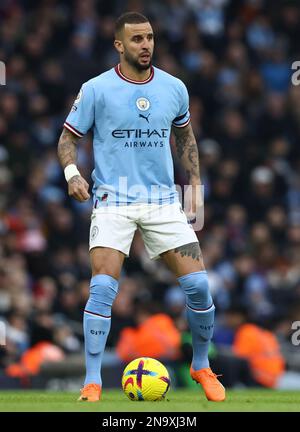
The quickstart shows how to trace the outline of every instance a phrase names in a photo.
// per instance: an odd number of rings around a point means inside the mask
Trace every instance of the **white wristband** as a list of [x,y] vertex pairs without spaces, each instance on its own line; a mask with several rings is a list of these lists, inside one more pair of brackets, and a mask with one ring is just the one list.
[[70,164],[64,169],[64,173],[66,181],[69,182],[69,180],[73,177],[79,175],[80,177],[80,172],[78,170],[76,165],[74,164]]

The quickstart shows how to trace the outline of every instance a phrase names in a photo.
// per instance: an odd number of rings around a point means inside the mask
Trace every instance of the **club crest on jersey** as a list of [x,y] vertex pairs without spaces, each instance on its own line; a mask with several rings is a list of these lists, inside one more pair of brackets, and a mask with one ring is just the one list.
[[81,99],[83,91],[82,93],[82,89],[80,89],[80,90],[74,102],[74,103],[78,103]]
[[144,97],[139,97],[136,101],[136,105],[139,110],[143,111],[147,111],[150,107],[150,101]]

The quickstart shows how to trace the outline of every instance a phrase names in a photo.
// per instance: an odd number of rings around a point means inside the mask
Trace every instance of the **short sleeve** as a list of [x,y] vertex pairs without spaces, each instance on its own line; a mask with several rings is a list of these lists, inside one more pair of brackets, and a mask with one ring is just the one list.
[[88,130],[92,127],[94,123],[95,101],[94,90],[92,84],[89,82],[84,83],[77,96],[72,107],[70,112],[65,121],[64,126],[66,128],[76,135],[76,136],[81,137],[88,132]]
[[184,127],[188,125],[190,121],[189,102],[189,97],[188,92],[186,87],[182,81],[179,81],[179,85],[178,92],[180,100],[179,101],[179,107],[180,107],[177,115],[175,119],[173,120],[172,125],[176,127]]

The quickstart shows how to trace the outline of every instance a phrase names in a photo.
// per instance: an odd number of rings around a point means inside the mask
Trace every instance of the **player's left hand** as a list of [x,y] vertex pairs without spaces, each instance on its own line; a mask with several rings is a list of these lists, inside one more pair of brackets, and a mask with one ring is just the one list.
[[70,196],[80,202],[82,202],[86,201],[90,198],[90,194],[88,193],[89,185],[83,177],[79,175],[76,175],[69,180],[68,185],[68,190],[69,196]]

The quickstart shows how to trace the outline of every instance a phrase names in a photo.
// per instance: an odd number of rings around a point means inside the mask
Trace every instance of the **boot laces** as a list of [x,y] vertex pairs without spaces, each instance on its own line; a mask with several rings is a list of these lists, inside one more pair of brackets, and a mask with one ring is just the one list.
[[211,371],[207,371],[207,374],[212,377],[215,378],[217,378],[223,376],[222,374],[215,374],[215,373]]
[[92,384],[88,384],[83,388],[81,390],[82,393],[83,391],[87,393],[89,393],[94,390],[99,391],[99,387],[95,384],[91,383]]

